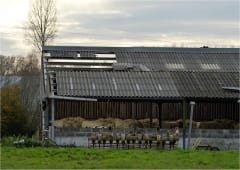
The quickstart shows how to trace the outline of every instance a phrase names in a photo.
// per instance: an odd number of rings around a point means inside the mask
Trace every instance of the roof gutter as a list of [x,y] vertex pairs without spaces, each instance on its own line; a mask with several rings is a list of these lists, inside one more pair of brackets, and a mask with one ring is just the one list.
[[50,95],[52,96],[48,96],[48,98],[53,99],[68,100],[84,101],[90,101],[97,102],[97,99],[91,98],[87,98],[73,97],[60,96],[54,95]]

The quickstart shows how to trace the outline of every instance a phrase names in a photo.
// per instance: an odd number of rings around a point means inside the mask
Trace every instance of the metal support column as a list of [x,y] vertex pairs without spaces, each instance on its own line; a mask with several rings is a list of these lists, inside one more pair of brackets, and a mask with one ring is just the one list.
[[54,119],[55,111],[55,99],[51,99],[51,138],[54,142],[55,135],[54,137],[54,125],[55,117]]
[[184,99],[182,104],[183,106],[183,132],[182,130],[183,136],[183,149],[187,148],[186,147],[185,141],[186,137],[186,123],[185,125],[186,121],[185,120],[186,118],[185,117],[187,108],[186,110],[186,100]]
[[192,101],[190,103],[191,108],[190,117],[189,127],[188,140],[188,149],[190,149],[191,137],[192,123],[193,115],[193,111],[195,103],[196,102]]

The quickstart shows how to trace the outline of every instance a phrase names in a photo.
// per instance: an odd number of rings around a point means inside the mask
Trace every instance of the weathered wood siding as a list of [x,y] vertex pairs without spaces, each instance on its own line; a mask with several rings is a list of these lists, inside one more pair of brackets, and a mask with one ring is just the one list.
[[[100,102],[86,102],[72,101],[56,100],[55,106],[56,108],[55,118],[58,119],[69,117],[74,117],[79,116],[88,119],[94,119],[111,117],[114,118],[129,119],[133,118],[138,119],[150,118],[152,112],[152,118],[158,118],[159,112],[158,102],[138,102],[132,101],[128,102],[122,101]],[[239,104],[235,102],[197,102],[194,111],[194,115],[193,119],[196,121],[210,120],[217,119],[229,119],[239,121]],[[162,103],[162,120],[176,120],[182,118],[182,103]],[[188,110],[189,110],[186,114],[188,119],[190,110],[190,106],[188,106]]]

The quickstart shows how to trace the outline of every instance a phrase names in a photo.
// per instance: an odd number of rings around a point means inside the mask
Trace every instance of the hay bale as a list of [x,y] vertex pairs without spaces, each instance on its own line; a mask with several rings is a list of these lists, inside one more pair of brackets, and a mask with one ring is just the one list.
[[179,127],[179,123],[176,121],[163,121],[162,124],[162,128],[170,129],[175,127]]
[[92,128],[103,127],[105,128],[112,127],[113,129],[114,125],[114,119],[110,118],[106,119],[100,118],[102,119],[99,119],[91,121],[86,120],[82,122],[82,127],[85,128]]
[[240,129],[240,123],[235,123],[234,128],[235,129]]
[[82,122],[86,119],[84,119],[80,117],[71,117],[62,119],[63,121],[63,127],[68,128],[81,128],[82,126]]
[[55,120],[54,122],[54,126],[57,128],[63,128],[63,120],[61,119],[59,120]]
[[82,128],[94,128],[102,126],[101,123],[94,121],[93,121],[86,120],[82,122]]
[[159,127],[159,120],[157,119],[153,119],[152,123],[152,127],[155,128]]
[[123,122],[122,126],[124,126],[121,128],[143,128],[142,124],[137,120],[133,119],[125,119]]
[[114,127],[117,128],[123,128],[123,126],[124,120],[116,118],[115,120],[114,118]]
[[115,122],[114,119],[111,118],[103,119],[102,118],[100,119],[95,120],[96,125],[99,125],[105,127],[114,127]]
[[[176,121],[176,125],[173,127],[178,127],[182,128],[183,126],[183,121],[184,120],[180,119]],[[192,121],[192,128],[199,128],[200,124],[199,122]],[[186,127],[189,127],[190,121],[191,120],[187,119],[185,121]]]
[[200,128],[200,122],[196,122],[196,128]]
[[201,121],[200,126],[199,128],[206,129],[234,129],[235,127],[235,122],[232,120],[220,119],[216,119],[218,120],[208,121],[202,122]]
[[[150,126],[150,119],[140,119],[139,121],[142,125],[143,128],[149,128]],[[157,128],[159,126],[159,122],[158,119],[153,119],[152,122],[152,126],[153,128]]]
[[221,129],[234,129],[235,127],[236,122],[232,120],[222,119],[219,119],[215,120],[217,123],[218,128]]
[[114,119],[114,127],[117,128],[143,128],[143,127],[142,123],[137,120],[133,119],[124,119],[126,120],[118,119]]
[[148,128],[150,125],[150,119],[142,119],[138,121],[142,124],[142,125],[144,128]]

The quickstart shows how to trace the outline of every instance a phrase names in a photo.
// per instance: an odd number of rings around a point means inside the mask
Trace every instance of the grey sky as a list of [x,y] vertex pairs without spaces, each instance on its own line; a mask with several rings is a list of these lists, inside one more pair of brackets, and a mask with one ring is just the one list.
[[[239,38],[239,0],[214,0],[210,1],[204,0],[127,0],[90,0],[86,1],[66,0],[57,0],[58,20],[58,33],[53,45],[79,45],[110,46],[175,46],[198,47],[205,45],[212,47],[229,47],[233,46],[240,47]],[[23,31],[22,26],[26,19],[31,0],[22,0],[23,12],[13,5],[9,5],[9,2],[18,1],[16,0],[1,1],[1,8],[17,9],[16,13],[21,13],[22,17],[16,14],[15,19],[13,15],[9,20],[13,20],[13,22],[8,21],[5,16],[0,28],[1,34],[0,45],[1,54],[15,55],[20,54],[25,54],[30,51],[31,47],[24,42]]]

